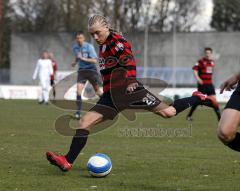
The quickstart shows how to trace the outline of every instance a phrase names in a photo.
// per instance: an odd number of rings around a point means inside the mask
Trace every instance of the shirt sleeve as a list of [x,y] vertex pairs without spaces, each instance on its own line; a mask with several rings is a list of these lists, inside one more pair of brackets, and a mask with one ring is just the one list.
[[77,46],[75,45],[73,45],[72,50],[73,54],[77,57],[77,56],[79,52],[79,50]]
[[50,60],[49,59],[48,71],[49,69],[49,74],[52,75],[54,74],[53,69],[52,61]]
[[39,72],[39,59],[37,63],[32,77],[34,81],[36,79]]
[[192,68],[194,70],[199,70],[200,62],[199,60]]
[[58,65],[56,61],[54,61],[54,63],[53,67],[54,73],[57,71],[58,67]]
[[88,49],[89,53],[89,58],[97,58],[97,55],[95,49],[93,45],[89,44],[89,51]]

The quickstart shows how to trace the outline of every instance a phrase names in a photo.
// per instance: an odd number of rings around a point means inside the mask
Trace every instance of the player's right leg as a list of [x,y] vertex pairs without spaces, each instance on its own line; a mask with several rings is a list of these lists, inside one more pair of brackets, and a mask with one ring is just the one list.
[[237,131],[238,127],[240,123],[240,111],[238,111],[234,109],[228,109],[228,108],[223,111],[218,127],[217,134],[219,139],[226,145],[232,149],[238,151],[240,151],[240,135]]
[[81,95],[84,88],[84,84],[85,85],[83,82],[78,82],[77,85],[77,95],[76,99],[77,111],[76,109],[75,117],[76,119],[80,119],[80,113],[82,104],[82,100]]
[[51,164],[58,166],[62,171],[67,171],[71,169],[73,163],[85,145],[86,144],[90,129],[92,129],[95,125],[104,121],[107,119],[113,119],[117,116],[118,112],[111,98],[111,97],[110,93],[106,93],[101,96],[101,97],[95,106],[80,119],[79,124],[79,129],[76,130],[76,133],[72,140],[72,142],[69,151],[65,156],[61,155],[59,156],[51,152],[47,152],[46,155]]
[[240,151],[240,133],[237,132],[237,129],[240,124],[240,94],[239,90],[235,90],[231,96],[231,97],[226,106],[222,114],[218,127],[217,134],[219,139],[226,145],[230,148],[237,151]]
[[69,150],[67,154],[65,155],[58,155],[52,152],[47,152],[46,155],[48,161],[52,164],[58,167],[63,171],[69,171],[72,167],[72,165],[75,160],[80,153],[86,144],[88,138],[89,132],[90,129],[95,125],[103,121],[103,115],[94,111],[90,111],[80,119],[79,124],[79,129],[76,130],[76,133],[72,140],[72,142]]

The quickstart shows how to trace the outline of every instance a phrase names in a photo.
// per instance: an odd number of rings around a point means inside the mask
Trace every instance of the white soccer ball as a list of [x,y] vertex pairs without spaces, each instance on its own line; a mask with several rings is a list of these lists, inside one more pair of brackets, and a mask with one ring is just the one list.
[[106,155],[101,153],[94,154],[96,155],[91,156],[87,164],[87,168],[90,174],[95,177],[104,177],[108,175],[111,171],[112,167],[111,159]]

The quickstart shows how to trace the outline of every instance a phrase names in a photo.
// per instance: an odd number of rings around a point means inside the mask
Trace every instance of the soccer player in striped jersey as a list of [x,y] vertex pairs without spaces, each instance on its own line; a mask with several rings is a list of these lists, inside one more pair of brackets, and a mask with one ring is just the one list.
[[[212,77],[214,69],[215,64],[213,59],[212,52],[213,51],[212,48],[208,47],[207,46],[204,50],[205,56],[199,60],[193,68],[195,78],[197,79],[197,83],[198,91],[202,92],[202,93],[207,95],[212,98],[215,104],[213,105],[212,103],[212,106],[217,116],[217,117],[219,121],[221,116],[219,106],[216,100],[216,95],[214,86],[212,81]],[[190,111],[188,115],[187,116],[187,120],[192,121],[192,117],[193,113],[196,109],[198,105],[198,104],[192,106]]]
[[220,93],[223,93],[224,89],[225,90],[229,91],[235,88],[234,87],[237,83],[237,86],[235,90],[231,96],[223,111],[218,127],[218,132],[217,130],[218,137],[224,144],[233,150],[240,152],[240,134],[237,130],[240,124],[240,72],[231,77],[222,84],[220,88],[221,89]]
[[[82,117],[79,122],[79,127],[76,131],[76,133],[72,140],[70,148],[66,155],[58,155],[52,152],[47,152],[46,155],[48,161],[52,164],[57,166],[63,171],[68,171],[71,169],[72,165],[79,154],[86,144],[90,130],[97,124],[106,120],[111,120],[115,118],[117,114],[125,109],[139,108],[147,110],[166,118],[172,117],[195,104],[207,101],[207,97],[200,92],[194,92],[192,97],[175,100],[173,104],[169,106],[162,102],[138,82],[136,78],[136,63],[132,51],[130,43],[120,34],[111,28],[109,23],[106,18],[100,15],[94,15],[89,20],[88,25],[88,29],[93,38],[99,45],[99,60],[100,70],[103,80],[103,94],[95,106]],[[132,95],[134,99],[132,104],[124,105],[131,98]]]

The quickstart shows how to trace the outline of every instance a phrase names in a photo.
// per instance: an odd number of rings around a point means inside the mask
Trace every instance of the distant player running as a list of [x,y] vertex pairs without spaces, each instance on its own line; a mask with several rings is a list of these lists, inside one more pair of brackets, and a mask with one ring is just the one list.
[[[73,46],[73,52],[75,56],[75,60],[72,64],[73,68],[76,64],[78,64],[78,68],[77,89],[77,110],[75,114],[75,118],[80,119],[80,112],[82,104],[82,101],[81,94],[87,80],[91,83],[97,95],[100,96],[102,95],[102,92],[100,88],[99,89],[99,84],[101,84],[101,82],[99,74],[98,75],[96,64],[98,63],[97,60],[97,55],[93,45],[85,41],[85,37],[83,31],[79,31],[75,33],[76,42]],[[92,70],[91,74],[84,71],[87,70]]]
[[238,84],[235,90],[231,96],[223,111],[218,127],[218,132],[217,130],[218,137],[225,145],[234,150],[240,152],[240,134],[237,130],[240,124],[240,71],[239,73],[234,75],[224,82],[221,86],[221,94],[225,90],[229,91],[234,89],[234,85]]
[[[117,114],[125,109],[134,109],[139,108],[147,110],[166,118],[172,117],[193,105],[199,103],[201,103],[207,100],[206,96],[199,92],[194,92],[192,97],[175,100],[171,106],[166,105],[140,84],[136,79],[136,63],[132,51],[131,45],[124,37],[114,30],[110,28],[110,25],[106,18],[100,15],[94,15],[89,19],[88,26],[88,30],[97,43],[100,45],[99,50],[99,61],[101,72],[103,79],[103,88],[104,92],[97,104],[80,119],[79,126],[73,139],[69,150],[66,155],[57,155],[52,152],[47,152],[46,155],[48,161],[52,164],[57,166],[63,171],[68,171],[71,169],[72,165],[79,154],[86,144],[90,130],[96,125],[108,119],[113,120]],[[133,97],[136,104],[123,105],[129,100],[123,98],[131,99]],[[122,100],[123,102],[119,104]]]
[[[216,100],[216,95],[214,86],[212,80],[212,76],[215,64],[213,59],[212,52],[213,51],[212,48],[208,47],[207,46],[204,50],[204,52],[205,56],[199,60],[193,68],[194,74],[197,80],[197,84],[198,90],[199,91],[202,93],[207,95],[212,98],[215,104],[213,105],[212,106],[219,120],[221,116],[219,106]],[[198,105],[198,104],[192,106],[190,111],[188,115],[187,116],[187,120],[192,121],[192,117],[193,113],[196,109]]]

